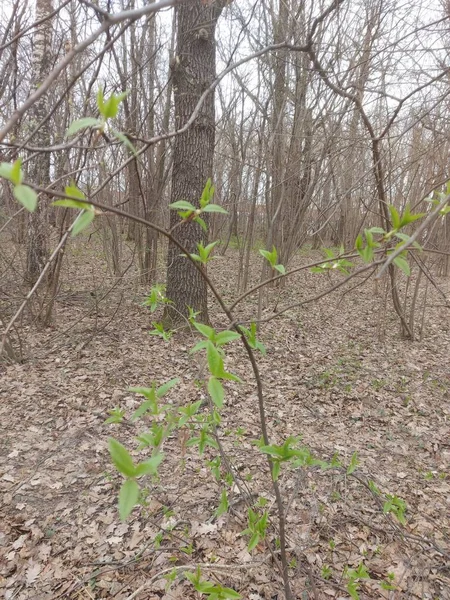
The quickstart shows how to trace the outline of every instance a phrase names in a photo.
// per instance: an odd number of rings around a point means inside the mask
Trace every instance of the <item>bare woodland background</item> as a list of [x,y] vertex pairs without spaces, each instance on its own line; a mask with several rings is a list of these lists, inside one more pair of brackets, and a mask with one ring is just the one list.
[[[228,328],[203,280],[188,272],[185,258],[143,220],[183,237],[184,233],[168,203],[191,194],[193,202],[210,176],[216,187],[214,199],[229,215],[211,214],[207,235],[193,228],[182,241],[192,253],[198,240],[220,240],[208,271],[228,306],[242,299],[234,314],[247,324],[256,318],[270,354],[261,360],[271,432],[277,440],[300,431],[318,453],[359,451],[364,468],[389,489],[409,498],[411,527],[406,535],[387,523],[346,480],[313,474],[283,481],[292,546],[292,587],[299,598],[343,597],[343,576],[325,580],[323,568],[330,563],[337,574],[365,559],[372,573],[362,598],[448,598],[448,461],[450,213],[439,217],[418,237],[424,251],[410,251],[411,277],[392,266],[377,282],[368,281],[376,266],[347,279],[343,273],[311,274],[306,266],[324,261],[324,248],[352,255],[358,233],[375,226],[391,229],[389,205],[430,215],[437,193],[448,193],[450,134],[450,5],[448,1],[350,0],[259,0],[162,2],[161,7],[146,0],[3,0],[0,7],[0,163],[22,159],[25,179],[39,194],[38,210],[31,214],[18,204],[8,181],[0,179],[0,317],[2,356],[0,367],[5,464],[2,468],[7,555],[0,576],[7,598],[134,598],[153,572],[171,565],[172,551],[166,506],[191,524],[186,544],[195,539],[192,561],[236,559],[236,570],[252,560],[241,537],[240,511],[225,535],[222,522],[205,525],[221,490],[191,483],[203,469],[194,461],[179,476],[178,463],[170,463],[143,519],[119,525],[115,507],[116,481],[110,476],[101,439],[111,434],[103,422],[112,406],[134,407],[126,387],[182,374],[181,397],[195,401],[201,372],[194,374],[185,332],[162,347],[148,333],[152,317],[141,303],[153,285],[164,283],[177,303],[190,293],[202,318]],[[247,429],[228,450],[261,494],[270,478],[249,440],[255,438],[255,390],[247,380],[242,391],[231,382],[230,412],[223,417],[230,431]],[[91,226],[75,238],[68,234],[75,212],[51,204],[72,180],[91,200],[104,206]],[[279,571],[263,566],[247,577],[228,573],[228,584],[254,600],[276,597],[282,587]],[[127,91],[118,115],[104,132],[88,128],[65,135],[73,120],[99,116],[96,95],[101,87],[105,97]],[[274,275],[257,250],[277,247],[279,263],[294,275],[262,287],[245,299],[240,296]],[[153,587],[150,598],[186,598],[193,591],[178,579],[171,591]],[[249,377],[243,352],[232,348],[229,359],[244,381]],[[395,591],[383,590],[373,582],[395,572]],[[129,565],[141,544],[146,566],[133,571]],[[165,532],[162,547],[147,555],[148,541]],[[192,7],[179,20],[170,4]],[[141,223],[117,215],[121,211],[141,219]],[[336,551],[330,552],[329,540],[338,539]]]

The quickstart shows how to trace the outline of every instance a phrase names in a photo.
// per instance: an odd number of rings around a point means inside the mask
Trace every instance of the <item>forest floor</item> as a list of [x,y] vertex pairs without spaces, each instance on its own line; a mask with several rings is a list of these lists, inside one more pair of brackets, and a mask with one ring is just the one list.
[[[21,326],[26,359],[22,364],[0,365],[0,595],[7,600],[107,599],[168,600],[201,598],[184,574],[195,565],[203,564],[202,577],[232,588],[249,600],[283,599],[276,534],[270,526],[265,540],[248,552],[246,499],[235,485],[229,488],[230,512],[215,518],[222,490],[205,462],[218,454],[209,447],[202,458],[181,434],[168,440],[158,482],[148,478],[146,504],[134,510],[126,522],[119,521],[117,499],[122,479],[111,464],[106,440],[113,435],[130,449],[136,447],[135,437],[151,420],[133,422],[128,418],[143,400],[127,388],[181,378],[165,399],[175,407],[205,398],[199,354],[188,354],[199,335],[178,332],[166,342],[148,333],[158,316],[142,305],[146,292],[130,269],[119,282],[109,276],[96,248],[80,242],[69,249],[53,326],[39,331],[24,320]],[[422,341],[402,341],[398,322],[383,288],[361,278],[313,303],[290,309],[278,318],[262,323],[259,336],[268,354],[256,354],[263,381],[270,438],[279,445],[289,436],[299,436],[315,457],[329,461],[337,455],[343,467],[325,470],[315,467],[282,468],[279,481],[286,509],[290,575],[295,598],[342,599],[358,593],[361,599],[450,599],[450,313],[439,293],[429,285]],[[249,362],[238,340],[227,345],[227,369],[240,376],[244,383],[228,382],[218,437],[241,479],[240,487],[264,504],[276,524],[276,509],[266,461],[252,441],[260,438],[256,389]],[[285,287],[269,289],[262,317],[268,319],[285,306],[314,297],[345,276],[311,274],[308,269],[293,276]],[[232,249],[212,263],[210,273],[228,303],[235,297],[237,250]],[[387,494],[407,502],[403,527],[392,513],[382,514]],[[250,319],[258,311],[255,293],[237,311],[238,319]],[[211,318],[216,329],[227,328],[227,321],[211,300]],[[115,406],[127,411],[122,424],[104,423]],[[322,254],[301,252],[289,267],[317,260]],[[351,583],[364,564],[367,577],[358,580],[359,592],[352,592]],[[437,284],[450,297],[450,279],[435,277]],[[345,472],[354,455],[360,462],[352,476]],[[254,255],[253,273],[257,282],[262,257]],[[375,496],[366,485],[367,479],[374,481],[381,495]],[[417,319],[420,323],[423,290],[417,300]]]

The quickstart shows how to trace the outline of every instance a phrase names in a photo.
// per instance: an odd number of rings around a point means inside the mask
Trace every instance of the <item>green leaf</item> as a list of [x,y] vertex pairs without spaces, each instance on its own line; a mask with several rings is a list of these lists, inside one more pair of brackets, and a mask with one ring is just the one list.
[[126,91],[116,95],[112,94],[106,102],[105,101],[101,110],[99,106],[100,113],[107,119],[115,118],[118,113],[120,103],[125,99],[129,92]]
[[144,387],[132,387],[128,388],[128,391],[141,395],[150,400],[155,400],[155,386],[153,385],[154,386],[150,388]]
[[210,203],[214,194],[215,188],[210,178],[209,177],[202,192],[199,203],[200,203],[200,207],[203,209]]
[[136,477],[140,477],[147,474],[157,475],[158,468],[162,461],[164,457],[163,453],[158,453],[149,459],[140,463],[136,466],[135,475]]
[[159,413],[157,403],[155,399],[150,399],[143,402],[133,414],[131,418],[132,421],[136,420],[141,417],[149,411],[154,415]]
[[156,395],[158,398],[162,398],[169,390],[180,382],[180,378],[174,378],[159,387],[156,391]]
[[349,475],[353,473],[356,469],[359,464],[359,461],[357,452],[354,452],[351,459],[350,463],[347,469],[347,474]]
[[21,184],[23,179],[23,175],[21,167],[22,163],[22,159],[18,158],[13,164],[11,170],[11,180],[14,185],[16,185]]
[[102,125],[102,122],[98,119],[91,117],[85,117],[75,121],[71,123],[64,137],[68,137],[72,135],[83,129],[94,127],[98,127]]
[[397,256],[393,261],[396,266],[401,270],[408,276],[411,274],[410,267],[407,261],[404,257],[400,256]]
[[214,204],[209,204],[202,208],[203,213],[204,212],[209,213],[213,213],[228,214],[228,211],[223,208],[222,206]]
[[34,212],[36,210],[38,198],[36,193],[33,189],[26,185],[21,184],[14,186],[14,195],[17,200],[30,212]]
[[196,329],[204,336],[210,340],[213,340],[215,332],[214,329],[204,324],[194,321],[193,324]]
[[395,229],[399,229],[401,226],[401,221],[400,216],[397,210],[394,205],[389,205],[389,209],[391,216],[392,224],[394,228]]
[[273,462],[272,469],[272,475],[273,481],[277,481],[279,477],[280,471],[280,462],[276,461],[277,462]]
[[117,131],[113,130],[113,135],[120,141],[136,156],[138,155],[137,151],[135,147],[130,140],[124,133]]
[[95,218],[95,214],[93,210],[85,210],[77,219],[72,229],[71,235],[74,237],[80,233],[90,225]]
[[360,597],[358,591],[359,586],[358,583],[353,580],[351,580],[347,585],[347,590],[353,600],[360,600]]
[[0,177],[1,177],[10,181],[12,180],[12,173],[13,165],[8,163],[3,162],[1,163],[0,164]]
[[73,180],[70,185],[65,187],[65,191],[66,195],[76,198],[80,200],[85,200],[86,196],[85,195],[77,186]]
[[363,260],[367,263],[371,262],[374,252],[373,254],[373,249],[372,247],[368,245],[360,251],[359,252]]
[[224,371],[223,371],[221,375],[220,374],[221,379],[238,382],[238,383],[242,383],[242,380],[237,376],[231,373]]
[[195,211],[196,207],[191,204],[190,202],[182,200],[175,202],[171,204],[169,204],[169,208],[176,210],[182,210]]
[[215,241],[207,245],[204,249],[208,257],[214,247],[218,244],[218,240]]
[[74,200],[64,199],[59,200],[55,201],[51,204],[54,206],[60,206],[64,207],[77,209],[86,210],[89,205],[85,202],[78,201]]
[[364,231],[367,243],[369,247],[373,248],[374,246],[373,239],[373,235],[370,230],[366,229]]
[[369,229],[366,231],[370,231],[368,232],[378,234],[385,235],[385,232],[386,233],[384,229],[380,227],[373,227]]
[[270,252],[266,250],[260,249],[259,251],[262,256],[270,263],[272,267],[275,267],[275,265],[277,261],[277,252],[275,247],[274,246],[272,252]]
[[240,338],[240,335],[236,332],[230,330],[226,330],[217,334],[215,339],[215,343],[218,345],[223,345],[230,342]]
[[250,552],[256,547],[260,540],[260,535],[258,532],[254,532],[251,537],[248,546],[248,551]]
[[130,92],[123,92],[117,95],[113,94],[105,101],[103,91],[100,87],[97,96],[97,104],[100,114],[106,119],[113,118],[117,116],[118,110],[120,104],[128,94]]
[[19,157],[13,164],[7,163],[0,163],[0,176],[10,181],[15,185],[17,185],[21,183],[23,179],[23,174],[21,168],[22,161]]
[[224,389],[220,381],[215,377],[213,376],[209,378],[208,385],[208,392],[210,395],[212,400],[215,405],[219,409],[223,407],[224,397]]
[[120,473],[128,477],[134,477],[135,475],[136,469],[131,456],[125,447],[119,442],[113,438],[109,438],[108,443],[109,450],[112,461]]
[[201,218],[197,216],[193,220],[200,225],[203,231],[207,232],[207,225],[205,221]]
[[190,353],[194,353],[197,352],[202,349],[206,349],[207,347],[208,342],[207,340],[203,340],[199,342],[190,350]]
[[224,370],[222,357],[217,348],[208,340],[207,349],[207,357],[208,365],[211,375],[218,377],[222,377]]
[[285,275],[286,271],[284,266],[280,264],[278,264],[274,266],[274,269],[281,273],[283,275]]
[[218,507],[215,513],[216,517],[220,517],[223,514],[227,513],[229,508],[229,504],[227,495],[226,490],[223,490],[221,494],[221,499]]
[[126,519],[129,515],[138,501],[139,495],[140,490],[138,484],[133,480],[126,480],[122,485],[119,494],[119,514],[122,521]]
[[405,210],[402,216],[401,217],[400,223],[400,227],[403,227],[415,221],[421,219],[424,215],[425,217],[425,213],[423,213],[411,214],[409,204],[407,204],[405,208]]

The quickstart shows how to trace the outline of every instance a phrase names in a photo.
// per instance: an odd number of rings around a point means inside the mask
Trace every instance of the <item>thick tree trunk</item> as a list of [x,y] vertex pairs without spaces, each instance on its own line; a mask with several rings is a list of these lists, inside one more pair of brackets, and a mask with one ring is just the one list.
[[[222,8],[218,3],[206,4],[201,0],[190,1],[177,6],[177,51],[172,63],[176,127],[182,127],[192,114],[202,93],[210,86],[215,77],[215,27]],[[175,138],[173,158],[171,201],[186,200],[197,206],[207,179],[212,177],[215,130],[214,92],[205,100],[193,125],[183,134]],[[204,322],[208,322],[207,299],[207,285],[201,274],[173,243],[169,243],[167,275],[167,296],[173,303],[167,307],[164,322],[170,326],[184,324],[190,308],[199,312],[198,319]],[[198,224],[191,222],[178,225],[179,219],[175,211],[171,211],[170,226],[175,227],[174,236],[190,253],[197,252],[197,242],[206,243],[207,236]]]
[[[33,284],[38,278],[47,260],[48,251],[47,246],[48,233],[47,228],[46,210],[43,204],[41,195],[37,210],[28,216],[27,260],[25,278],[28,283]],[[52,28],[52,19],[47,19],[36,30],[34,38],[32,76],[31,92],[39,87],[46,75],[50,72],[51,58]],[[50,154],[46,152],[41,152],[31,159],[27,176],[30,182],[42,186],[48,185],[50,166]],[[30,113],[30,129],[34,130],[48,114],[48,97],[45,93],[34,105]],[[44,147],[50,145],[50,125],[48,121],[39,128],[32,140],[33,146]],[[53,0],[36,0],[36,21],[42,20],[53,12]]]

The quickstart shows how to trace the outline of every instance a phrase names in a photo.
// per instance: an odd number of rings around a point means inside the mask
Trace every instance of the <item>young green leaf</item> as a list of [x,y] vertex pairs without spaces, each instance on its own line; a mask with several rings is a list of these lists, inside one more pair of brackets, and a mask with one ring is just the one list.
[[212,400],[216,407],[220,409],[223,407],[224,397],[224,389],[220,381],[216,377],[210,376],[208,383],[208,392],[210,395]]
[[119,494],[119,512],[120,518],[123,522],[127,518],[137,503],[139,498],[139,492],[140,492],[138,484],[133,480],[126,480],[122,485]]
[[208,342],[207,340],[203,340],[199,342],[190,350],[190,353],[193,353],[191,354],[198,352],[199,350],[206,349],[207,347]]
[[171,204],[169,204],[169,208],[176,210],[180,210],[195,211],[196,207],[189,202],[187,201],[181,200],[175,202]]
[[275,267],[275,265],[277,261],[277,252],[275,247],[273,247],[272,252],[270,252],[266,250],[260,249],[259,251],[262,256],[269,262],[272,267]]
[[347,469],[347,474],[349,475],[353,473],[356,469],[359,464],[359,461],[357,452],[354,452],[351,459],[350,463]]
[[209,205],[213,197],[215,189],[214,185],[212,183],[211,179],[209,178],[206,183],[201,195],[200,200],[200,206],[203,210],[207,205]]
[[23,179],[23,174],[21,168],[22,161],[19,157],[15,162],[11,164],[7,163],[0,163],[0,176],[10,181],[15,185],[17,185],[21,183]]
[[95,218],[95,214],[93,210],[85,210],[76,220],[72,229],[71,235],[74,237],[80,233],[90,225]]
[[213,213],[228,214],[228,211],[223,208],[222,206],[215,204],[209,204],[202,208],[203,213],[204,212],[209,213]]
[[389,205],[389,209],[391,216],[392,224],[394,229],[400,229],[401,225],[401,221],[400,216],[397,210],[394,205]]
[[360,254],[364,262],[367,263],[371,262],[372,259],[374,254],[373,249],[370,245],[367,245],[366,247],[359,251]]
[[134,477],[135,475],[136,469],[131,456],[124,446],[119,442],[113,438],[109,438],[108,443],[109,450],[112,461],[120,473],[128,477]]
[[194,221],[195,222],[199,224],[203,231],[207,232],[207,227],[206,223],[203,219],[198,216],[193,219]]
[[111,95],[108,100],[104,101],[102,107],[99,106],[99,109],[102,115],[105,119],[115,118],[118,113],[120,103],[125,99],[129,92],[126,91],[116,95],[114,94]]
[[34,212],[36,210],[38,199],[36,192],[31,188],[27,185],[19,184],[14,187],[14,195],[17,200],[30,212]]
[[12,164],[2,162],[1,164],[0,162],[0,177],[9,180],[7,181],[11,181],[12,165]]
[[51,204],[54,206],[62,206],[62,207],[78,209],[84,210],[88,207],[88,203],[79,201],[66,199],[62,199],[60,200],[55,201]]
[[215,513],[216,517],[220,517],[223,514],[227,513],[229,508],[229,504],[227,495],[226,490],[223,490],[221,494],[221,499],[218,508],[217,508]]
[[156,391],[156,395],[158,398],[162,398],[169,390],[180,382],[180,378],[174,378],[159,387]]
[[415,221],[421,219],[424,215],[425,217],[425,213],[423,213],[411,214],[409,204],[407,204],[405,208],[405,210],[401,217],[400,222],[400,227],[403,227]]
[[260,540],[260,535],[258,532],[254,532],[251,537],[248,544],[248,551],[250,552],[256,547]]
[[65,187],[65,191],[66,195],[76,198],[80,200],[85,200],[86,197],[84,193],[76,186],[75,182],[72,181],[70,185]]
[[212,341],[215,337],[215,334],[214,329],[204,324],[194,321],[193,324],[196,329],[204,336],[208,339]]
[[207,357],[208,365],[211,375],[218,378],[223,376],[224,371],[223,360],[221,355],[216,347],[208,340],[207,349]]
[[72,122],[67,131],[64,137],[68,137],[73,135],[79,131],[85,129],[95,127],[99,127],[103,124],[100,120],[92,117],[85,117]]
[[401,270],[409,277],[411,273],[409,264],[405,258],[401,256],[397,256],[393,261],[396,266]]
[[215,338],[215,343],[220,346],[223,345],[240,338],[240,336],[237,332],[229,330],[225,330],[217,334]]
[[138,464],[135,471],[135,477],[140,477],[149,474],[153,475],[157,475],[158,468],[164,457],[163,453],[157,453],[149,459]]

